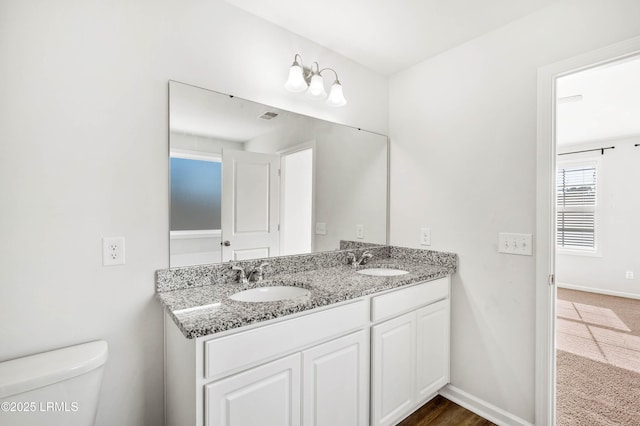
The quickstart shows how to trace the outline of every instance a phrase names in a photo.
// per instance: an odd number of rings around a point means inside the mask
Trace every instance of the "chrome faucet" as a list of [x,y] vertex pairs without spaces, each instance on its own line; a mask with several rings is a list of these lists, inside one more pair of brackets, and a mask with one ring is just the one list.
[[363,265],[367,263],[367,261],[373,257],[373,255],[370,251],[366,250],[361,256],[359,260],[356,261],[357,265]]
[[256,281],[261,282],[264,278],[264,268],[270,264],[266,262],[262,262],[258,267],[250,272],[248,276],[248,281]]
[[358,260],[357,256],[353,253],[351,252],[347,253],[347,258],[348,264],[349,264],[354,267],[355,267],[366,264],[368,259],[372,259],[373,255],[370,251],[366,250],[361,256]]
[[233,271],[237,271],[236,282],[244,284],[247,284],[249,281],[246,275],[244,268],[241,267],[236,265],[231,265],[231,268]]

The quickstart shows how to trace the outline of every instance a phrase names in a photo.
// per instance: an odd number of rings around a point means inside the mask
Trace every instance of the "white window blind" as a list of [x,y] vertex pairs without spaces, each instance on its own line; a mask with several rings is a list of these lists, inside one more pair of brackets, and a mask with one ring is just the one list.
[[595,162],[576,165],[559,163],[557,171],[557,247],[573,250],[596,251],[597,177],[597,164]]

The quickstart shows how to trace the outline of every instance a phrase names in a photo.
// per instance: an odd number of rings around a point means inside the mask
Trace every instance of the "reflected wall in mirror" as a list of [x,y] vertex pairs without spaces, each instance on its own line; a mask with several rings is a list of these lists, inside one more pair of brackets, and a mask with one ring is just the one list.
[[169,85],[170,115],[170,266],[174,267],[335,250],[339,249],[340,240],[350,240],[387,245],[388,137],[382,135],[302,115],[182,83],[171,81]]

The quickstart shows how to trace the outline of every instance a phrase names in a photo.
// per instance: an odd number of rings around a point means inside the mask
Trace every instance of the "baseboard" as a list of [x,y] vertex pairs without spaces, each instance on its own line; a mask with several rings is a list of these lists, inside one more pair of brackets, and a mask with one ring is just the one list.
[[596,288],[580,286],[578,285],[562,283],[558,283],[557,286],[561,288],[586,292],[627,298],[636,299],[640,299],[640,294],[628,293]]
[[504,410],[474,396],[452,385],[447,385],[439,391],[440,395],[453,402],[496,424],[500,426],[532,426],[534,425]]

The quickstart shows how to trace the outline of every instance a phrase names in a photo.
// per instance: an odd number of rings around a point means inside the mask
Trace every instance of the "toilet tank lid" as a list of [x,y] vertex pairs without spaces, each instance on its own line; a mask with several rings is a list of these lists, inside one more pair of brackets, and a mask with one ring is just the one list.
[[0,362],[0,399],[46,386],[78,376],[100,367],[106,362],[108,355],[108,346],[106,341],[95,341],[2,362]]

